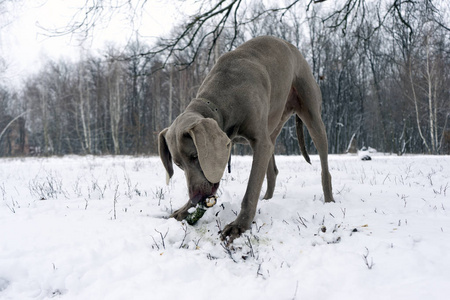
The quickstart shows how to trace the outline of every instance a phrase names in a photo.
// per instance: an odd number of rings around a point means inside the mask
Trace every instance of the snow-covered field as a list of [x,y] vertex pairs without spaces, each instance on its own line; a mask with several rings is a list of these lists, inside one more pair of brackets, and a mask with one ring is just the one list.
[[312,156],[312,167],[299,156],[277,157],[279,173],[274,199],[261,201],[252,229],[228,248],[220,242],[218,230],[234,219],[246,187],[252,157],[232,157],[232,174],[225,174],[218,193],[218,204],[207,211],[203,218],[193,227],[166,217],[188,200],[184,174],[178,168],[169,186],[165,186],[165,172],[158,157],[83,157],[0,159],[0,299],[300,299],[448,299],[450,292],[450,156],[386,156],[378,153],[371,161],[361,161],[355,156],[331,155],[330,162],[336,204],[323,204],[318,156]]

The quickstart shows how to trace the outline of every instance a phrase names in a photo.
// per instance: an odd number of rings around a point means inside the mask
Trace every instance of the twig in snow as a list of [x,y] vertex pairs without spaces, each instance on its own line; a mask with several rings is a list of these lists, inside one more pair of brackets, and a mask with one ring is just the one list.
[[132,193],[133,191],[131,179],[127,172],[125,170],[124,179],[127,186],[127,193],[126,193],[128,198],[131,199],[132,197]]
[[261,270],[262,262],[261,262],[258,267],[257,273],[257,277],[260,276],[262,276],[264,279],[263,273],[262,275]]
[[427,177],[430,182],[430,185],[433,186],[432,176],[436,174],[436,172],[432,167],[431,171],[432,172],[428,174]]
[[16,213],[15,210],[14,205],[15,207],[14,202],[12,199],[11,203],[12,201],[12,206],[8,205],[5,201],[5,204],[12,213]]
[[369,250],[366,246],[367,253],[365,254],[363,254],[363,258],[365,263],[369,270],[371,270],[372,269],[374,265],[373,260],[373,258],[371,258],[370,264],[368,260],[369,252]]
[[296,286],[293,298],[291,299],[294,300],[295,300],[297,296],[298,288],[298,283],[299,285],[298,279],[296,285]]
[[184,248],[188,245],[185,245],[184,243],[185,241],[188,233],[187,228],[187,227],[186,223],[182,222],[181,224],[183,232],[184,230],[184,235],[180,245],[179,249]]
[[154,246],[152,246],[152,248],[156,247],[158,251],[160,248],[154,237],[151,235],[152,238],[154,242]]
[[159,250],[159,246],[158,243],[153,236],[154,235],[149,235],[152,237],[154,245],[152,247],[154,250],[155,246],[157,250]]
[[202,238],[201,236],[197,241],[193,241],[196,247],[196,249],[197,249],[201,248],[199,246],[200,241]]
[[304,219],[298,214],[300,213],[297,213],[298,217],[298,220],[300,223],[301,224],[306,228],[307,228],[307,226],[304,221]]
[[6,190],[4,182],[1,186],[0,184],[0,189],[2,193],[3,200],[5,201],[6,195]]
[[343,214],[343,218],[345,219],[346,213],[346,208],[341,208],[341,210]]
[[[164,235],[159,231],[155,229],[156,232],[159,233],[161,241],[161,244],[164,250],[165,248],[166,250],[165,245],[165,239],[169,231],[169,229],[167,229],[166,233]],[[154,239],[155,244],[159,251],[159,249],[160,249],[157,242],[155,240],[153,236],[152,237],[153,241]]]
[[74,188],[73,189],[77,196],[80,197],[82,196],[82,190],[81,192],[80,182],[81,178],[79,176],[75,182]]
[[216,219],[216,226],[219,230],[219,234],[223,233],[222,232],[222,228],[221,224],[220,219]]
[[155,191],[153,192],[154,196],[154,197],[158,199],[158,206],[160,206],[161,202],[165,197],[165,192],[163,188],[164,187],[156,187]]
[[338,190],[336,191],[337,195],[340,195],[343,191],[345,188],[346,186],[345,183],[341,190]]
[[249,236],[247,235],[246,234],[246,239],[245,244],[249,247],[250,251],[250,256],[254,258],[255,258],[255,254],[251,240]]
[[266,223],[262,223],[262,225],[260,226],[258,226],[257,222],[254,222],[257,232],[258,233],[259,233],[262,227],[266,225]]
[[119,189],[119,185],[117,185],[115,191],[114,198],[113,207],[114,215],[114,219],[116,219],[116,206],[117,200],[119,196],[118,189]]
[[2,197],[4,202],[5,202],[5,204],[12,213],[15,213],[15,208],[14,208],[15,206],[14,201],[15,200],[11,199],[12,206],[8,205],[7,201],[6,200],[6,189],[4,183],[2,184],[4,185],[0,185],[0,189],[2,193]]
[[403,194],[400,196],[397,192],[397,196],[401,198],[404,202],[404,207],[408,206],[407,205],[407,198],[409,197],[404,194]]
[[386,180],[389,179],[390,181],[389,175],[390,177],[390,173],[388,173],[384,179],[383,181],[383,185],[384,185]]
[[233,262],[237,263],[237,262],[234,258],[232,254],[233,254],[231,249],[227,244],[226,242],[221,242],[221,245],[224,250],[233,261]]
[[445,187],[441,185],[439,191],[435,189],[433,189],[433,191],[436,195],[438,194],[440,195],[444,194],[445,197],[446,195],[446,191],[448,187],[448,182]]

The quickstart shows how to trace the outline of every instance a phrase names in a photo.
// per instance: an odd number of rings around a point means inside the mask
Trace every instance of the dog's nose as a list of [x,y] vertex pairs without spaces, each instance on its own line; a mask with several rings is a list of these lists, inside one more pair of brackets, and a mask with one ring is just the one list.
[[200,184],[196,185],[194,185],[189,187],[189,192],[190,202],[194,205],[210,196],[214,196],[218,189],[219,185],[219,183],[217,183],[213,184],[208,181],[206,181]]

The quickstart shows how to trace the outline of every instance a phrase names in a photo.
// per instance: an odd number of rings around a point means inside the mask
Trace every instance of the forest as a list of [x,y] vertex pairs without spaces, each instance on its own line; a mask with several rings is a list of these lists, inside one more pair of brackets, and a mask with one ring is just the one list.
[[[152,46],[143,38],[136,38],[124,48],[109,43],[101,52],[85,52],[79,61],[48,59],[41,70],[25,78],[19,88],[0,81],[0,156],[89,154],[100,155],[157,155],[157,137],[159,132],[170,124],[195,96],[200,84],[219,56],[253,37],[267,35],[280,37],[297,46],[306,58],[321,89],[323,98],[322,113],[328,136],[330,153],[345,153],[352,137],[356,138],[358,147],[372,147],[378,151],[401,155],[407,153],[450,154],[450,29],[430,19],[428,7],[420,7],[420,2],[405,1],[397,8],[401,14],[393,10],[380,16],[377,2],[368,3],[363,16],[359,15],[337,27],[329,24],[318,4],[308,8],[293,6],[281,12],[263,13],[265,4],[255,4],[234,17],[234,22],[240,18],[251,21],[241,22],[240,27],[222,26],[219,34],[208,35],[207,28],[201,28],[194,34],[182,37],[183,27],[175,27],[172,32],[173,36],[191,41],[210,40],[213,46],[195,47],[195,43],[187,43],[183,50],[174,53],[167,51],[151,52]],[[286,124],[277,140],[276,154],[299,154],[295,131],[295,121],[291,118]],[[248,154],[250,149],[236,145],[233,154]],[[311,139],[307,136],[307,148],[310,153],[316,152]],[[449,18],[448,12],[442,12],[445,17]]]

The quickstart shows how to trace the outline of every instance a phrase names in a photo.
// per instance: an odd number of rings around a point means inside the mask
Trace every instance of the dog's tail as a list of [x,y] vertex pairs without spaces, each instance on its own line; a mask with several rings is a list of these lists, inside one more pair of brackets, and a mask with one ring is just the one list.
[[305,141],[303,129],[303,123],[301,119],[300,119],[298,115],[296,115],[296,130],[298,141],[300,148],[302,154],[306,161],[310,164],[311,164],[310,158],[306,150],[305,143]]

